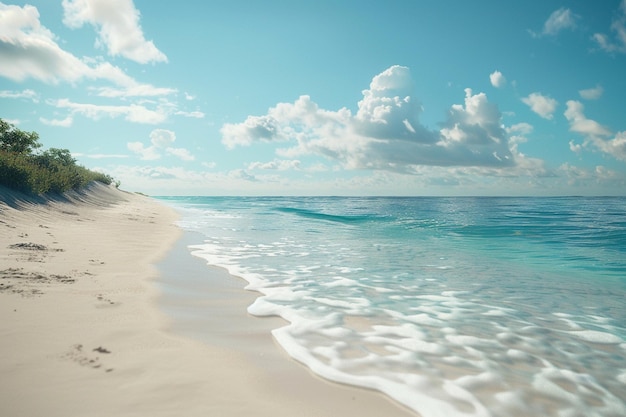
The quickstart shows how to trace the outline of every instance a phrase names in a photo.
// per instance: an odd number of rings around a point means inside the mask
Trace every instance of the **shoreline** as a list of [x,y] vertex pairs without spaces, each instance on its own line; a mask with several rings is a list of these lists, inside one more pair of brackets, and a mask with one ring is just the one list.
[[[167,255],[160,260],[157,266],[161,272],[157,281],[161,294],[158,301],[159,307],[170,318],[167,331],[196,340],[209,346],[236,352],[256,376],[245,384],[239,384],[239,388],[255,392],[260,396],[268,396],[286,407],[276,415],[302,415],[319,416],[358,415],[364,417],[373,417],[382,415],[393,416],[420,417],[417,413],[403,406],[380,392],[365,388],[333,382],[316,375],[304,365],[289,356],[272,336],[272,330],[288,323],[280,317],[256,317],[247,313],[247,307],[261,294],[244,288],[249,284],[242,278],[232,275],[225,269],[207,264],[205,260],[192,255],[188,246],[198,244],[205,238],[200,233],[184,231]],[[185,276],[179,280],[176,276]]]
[[[159,201],[96,184],[87,192],[70,195],[67,199],[24,203],[0,188],[0,358],[0,414],[15,416],[166,416],[181,415],[270,416],[359,414],[363,416],[394,415],[416,416],[377,392],[328,382],[313,376],[306,368],[290,359],[274,345],[269,333],[260,339],[264,347],[259,350],[250,342],[248,354],[230,345],[200,341],[179,333],[174,318],[168,317],[159,304],[165,290],[159,286],[160,270],[157,266],[183,241],[184,234],[174,223],[178,213]],[[255,337],[259,335],[263,318],[239,317],[250,322]],[[185,262],[208,271],[212,269],[188,253]],[[229,288],[233,299],[253,295],[238,288]],[[222,322],[223,329],[229,328],[228,322]]]

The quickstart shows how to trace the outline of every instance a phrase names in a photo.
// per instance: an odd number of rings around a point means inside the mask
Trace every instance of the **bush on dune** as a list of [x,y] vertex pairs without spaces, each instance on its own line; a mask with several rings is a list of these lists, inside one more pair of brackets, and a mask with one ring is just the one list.
[[90,170],[77,164],[68,149],[51,148],[43,152],[35,152],[41,147],[38,134],[34,132],[25,132],[16,128],[0,118],[0,185],[23,192],[29,193],[42,194],[50,192],[63,192],[84,187],[92,181],[97,181],[109,185],[113,183],[113,178],[105,174]]

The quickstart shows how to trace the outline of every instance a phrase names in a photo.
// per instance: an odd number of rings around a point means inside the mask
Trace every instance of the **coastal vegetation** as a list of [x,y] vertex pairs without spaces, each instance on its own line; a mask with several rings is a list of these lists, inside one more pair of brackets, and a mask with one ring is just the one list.
[[50,148],[44,151],[39,151],[42,146],[37,133],[23,131],[0,118],[0,185],[19,191],[27,193],[42,194],[53,192],[63,192],[84,187],[92,181],[96,181],[109,185],[115,181],[108,175],[88,169],[78,164],[68,149]]

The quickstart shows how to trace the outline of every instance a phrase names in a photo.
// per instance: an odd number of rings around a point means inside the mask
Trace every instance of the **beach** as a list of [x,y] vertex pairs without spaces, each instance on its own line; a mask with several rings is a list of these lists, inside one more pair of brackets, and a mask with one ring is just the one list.
[[[150,198],[95,184],[83,192],[69,194],[61,198],[28,200],[5,189],[0,190],[0,377],[0,416],[157,416],[186,415],[261,416],[416,415],[376,392],[328,382],[312,375],[308,370],[288,357],[275,345],[269,330],[279,323],[277,318],[260,319],[246,315],[245,308],[255,297],[254,293],[243,291],[244,284],[221,270],[209,268],[198,258],[184,273],[197,275],[165,301],[161,292],[165,287],[161,274],[174,275],[183,272],[174,262],[181,257],[192,257],[185,249],[183,232],[174,224],[178,216],[173,209]],[[183,311],[189,299],[185,294],[195,293],[199,300],[201,291],[221,291],[223,297],[207,294],[212,311],[224,313],[219,318],[196,323],[173,319],[164,311]],[[215,274],[223,285],[211,288],[199,274]]]

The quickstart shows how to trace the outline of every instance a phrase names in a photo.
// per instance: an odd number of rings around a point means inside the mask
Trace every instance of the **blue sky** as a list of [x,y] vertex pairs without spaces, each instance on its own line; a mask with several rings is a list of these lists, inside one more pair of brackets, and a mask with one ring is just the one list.
[[124,189],[163,195],[626,195],[626,0],[579,1],[456,1],[448,0],[390,1],[332,0],[300,1],[184,0],[177,2],[142,0],[35,0],[0,2],[0,116],[25,131],[37,131],[45,147],[68,148],[85,167],[104,171],[120,180]]

